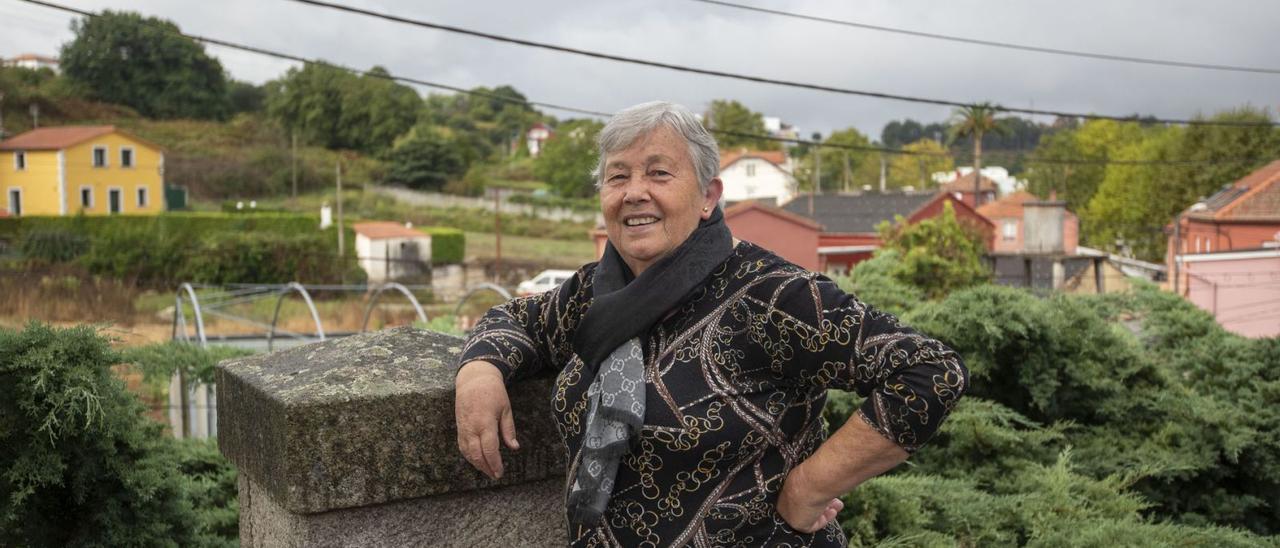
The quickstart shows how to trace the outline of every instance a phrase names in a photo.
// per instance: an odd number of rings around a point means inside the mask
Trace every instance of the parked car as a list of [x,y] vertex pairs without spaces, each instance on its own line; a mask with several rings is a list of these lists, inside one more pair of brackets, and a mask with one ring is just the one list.
[[574,275],[576,271],[568,270],[544,270],[533,278],[522,282],[517,287],[517,296],[525,296],[543,292],[550,290],[559,286]]

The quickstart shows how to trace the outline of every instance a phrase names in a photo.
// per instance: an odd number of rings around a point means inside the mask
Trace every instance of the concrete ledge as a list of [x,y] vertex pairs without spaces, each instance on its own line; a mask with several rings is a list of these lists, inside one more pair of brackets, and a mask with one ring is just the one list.
[[[470,508],[475,504],[460,504],[451,495],[495,487],[531,484],[538,505],[551,505],[554,523],[543,523],[543,529],[559,531],[558,542],[563,543],[563,451],[549,410],[551,380],[538,378],[509,388],[522,450],[515,454],[504,452],[505,474],[499,482],[490,481],[466,463],[457,451],[453,394],[454,366],[463,341],[456,337],[405,327],[304,346],[279,352],[223,362],[217,372],[219,447],[241,473],[242,535],[246,526],[260,530],[253,536],[265,539],[261,517],[272,506],[297,516],[432,497],[439,501],[454,500],[444,506],[414,501],[414,507],[423,509]],[[494,503],[494,519],[505,521],[519,518],[492,498],[496,492],[524,493],[518,489],[475,494]],[[359,515],[401,520],[395,513],[366,510]],[[365,525],[362,530],[375,531],[384,525]],[[267,520],[285,526],[288,519]],[[262,545],[251,538],[245,545]]]

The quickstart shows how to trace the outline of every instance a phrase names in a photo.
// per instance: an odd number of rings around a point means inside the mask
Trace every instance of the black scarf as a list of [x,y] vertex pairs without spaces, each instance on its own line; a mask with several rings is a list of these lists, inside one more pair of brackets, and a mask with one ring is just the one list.
[[612,244],[608,243],[593,277],[593,300],[575,335],[572,346],[586,366],[586,374],[595,376],[588,390],[589,409],[583,439],[582,456],[571,485],[568,503],[571,521],[591,527],[601,518],[611,495],[619,461],[637,438],[644,421],[645,391],[643,353],[639,338],[706,280],[732,253],[732,236],[724,221],[723,212],[717,207],[684,242],[632,280],[630,270]]

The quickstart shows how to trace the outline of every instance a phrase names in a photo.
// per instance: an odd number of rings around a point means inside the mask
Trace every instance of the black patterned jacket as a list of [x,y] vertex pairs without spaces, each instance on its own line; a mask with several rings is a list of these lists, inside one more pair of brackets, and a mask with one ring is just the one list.
[[[825,441],[826,431],[821,416],[828,388],[854,391],[867,398],[858,413],[877,431],[910,453],[930,438],[968,385],[967,372],[957,354],[939,342],[903,326],[892,316],[875,310],[840,290],[833,281],[794,265],[750,243],[741,242],[729,259],[673,313],[652,328],[644,338],[647,417],[638,444],[624,457],[604,520],[594,529],[574,527],[569,537],[573,546],[845,546],[845,541],[837,523],[808,536],[789,528],[774,509],[785,475]],[[557,290],[508,302],[487,312],[462,351],[461,363],[483,358],[501,368],[508,382],[552,367],[558,372],[551,404],[573,474],[581,444],[590,378],[571,346],[574,332],[590,304],[593,262]]]

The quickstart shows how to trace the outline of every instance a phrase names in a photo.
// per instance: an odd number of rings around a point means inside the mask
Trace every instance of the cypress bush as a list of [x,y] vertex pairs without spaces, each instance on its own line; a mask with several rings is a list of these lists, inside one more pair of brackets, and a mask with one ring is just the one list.
[[32,322],[22,331],[0,329],[0,546],[233,546],[237,520],[229,494],[234,488],[233,469],[215,458],[212,447],[178,444],[163,434],[161,425],[143,417],[144,407],[109,370],[122,358],[88,326],[60,330]]

